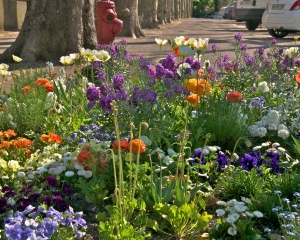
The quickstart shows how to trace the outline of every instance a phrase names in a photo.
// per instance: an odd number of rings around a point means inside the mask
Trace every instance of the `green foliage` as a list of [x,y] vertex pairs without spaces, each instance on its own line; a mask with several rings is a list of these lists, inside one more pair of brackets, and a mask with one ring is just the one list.
[[205,212],[199,213],[205,206],[204,201],[200,198],[201,204],[193,202],[189,203],[185,203],[180,206],[172,205],[171,207],[167,204],[159,203],[154,206],[155,211],[157,211],[161,216],[165,216],[167,221],[170,223],[176,239],[181,239],[181,238],[195,233],[201,230],[207,226],[209,222],[213,217]]

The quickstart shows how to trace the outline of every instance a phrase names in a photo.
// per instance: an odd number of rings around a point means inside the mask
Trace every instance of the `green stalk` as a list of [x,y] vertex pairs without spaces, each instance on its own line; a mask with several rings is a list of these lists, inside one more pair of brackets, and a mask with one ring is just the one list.
[[[128,147],[130,147],[129,158],[130,172],[129,179],[130,177],[129,182],[129,186],[130,198],[130,202],[134,196],[132,194],[132,179],[133,175],[132,168],[132,142],[130,142],[130,146]],[[134,126],[132,122],[130,125],[130,129],[131,139],[133,139],[133,132]]]

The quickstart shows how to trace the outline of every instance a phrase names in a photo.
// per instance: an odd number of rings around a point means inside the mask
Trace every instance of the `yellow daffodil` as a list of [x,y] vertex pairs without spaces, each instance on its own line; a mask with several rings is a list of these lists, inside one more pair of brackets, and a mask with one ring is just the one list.
[[164,45],[168,42],[165,38],[164,40],[157,38],[155,38],[156,43],[160,45],[160,46]]
[[20,57],[13,55],[12,56],[13,60],[16,62],[20,62],[24,59],[22,59]]
[[60,62],[64,65],[69,65],[73,63],[73,59],[69,56],[63,56],[60,58]]
[[298,41],[299,37],[300,36],[295,36],[294,39],[296,41]]

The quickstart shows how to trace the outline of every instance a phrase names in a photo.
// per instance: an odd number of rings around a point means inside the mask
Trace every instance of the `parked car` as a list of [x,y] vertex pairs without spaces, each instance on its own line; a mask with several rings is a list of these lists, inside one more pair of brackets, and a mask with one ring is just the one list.
[[232,11],[235,5],[236,5],[236,1],[235,1],[231,3],[226,7],[223,17],[225,19],[233,19],[232,16]]
[[219,9],[219,16],[222,17],[224,16],[226,8],[229,7],[227,6],[229,5],[225,6]]
[[273,37],[278,38],[282,38],[288,35],[289,33],[298,32],[300,31],[300,0],[270,0],[266,9],[262,17],[262,26],[268,29],[269,34]]
[[232,19],[237,19],[235,18],[236,12],[236,4],[238,3],[236,3],[232,10]]

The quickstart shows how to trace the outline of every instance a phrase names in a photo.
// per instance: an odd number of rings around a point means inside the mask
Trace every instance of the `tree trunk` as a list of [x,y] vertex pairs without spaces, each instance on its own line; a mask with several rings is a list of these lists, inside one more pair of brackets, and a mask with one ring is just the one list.
[[180,7],[179,9],[180,1],[181,0],[174,0],[174,18],[175,20],[179,20],[180,16],[179,18],[179,13]]
[[138,0],[114,0],[116,7],[116,11],[118,15],[118,18],[122,20],[123,22],[123,26],[122,30],[119,35],[120,36],[133,37],[131,38],[141,37],[145,37],[145,35],[142,30],[139,22],[138,11]]
[[140,24],[142,29],[148,28],[149,29],[159,28],[158,25],[157,12],[158,0],[139,0],[138,10],[139,14],[139,18]]
[[185,12],[185,1],[187,0],[181,0],[181,18],[185,18],[186,17]]
[[16,30],[18,29],[17,10],[17,1],[15,0],[3,0],[4,21],[4,30],[7,31],[11,31]]
[[157,16],[158,18],[159,24],[165,24],[165,16],[166,8],[165,10],[166,6],[166,0],[158,0]]
[[95,4],[95,0],[79,0],[75,1],[71,0],[45,0],[41,1],[31,0],[27,0],[27,10],[21,30],[16,40],[0,57],[0,62],[6,61],[9,62],[12,60],[12,54],[19,56],[25,61],[31,62],[42,61],[50,61],[55,62],[62,56],[80,52],[81,48],[96,48],[97,44],[94,12]]
[[167,0],[166,3],[166,21],[167,23],[171,23],[171,18],[172,6],[171,4],[172,0]]

